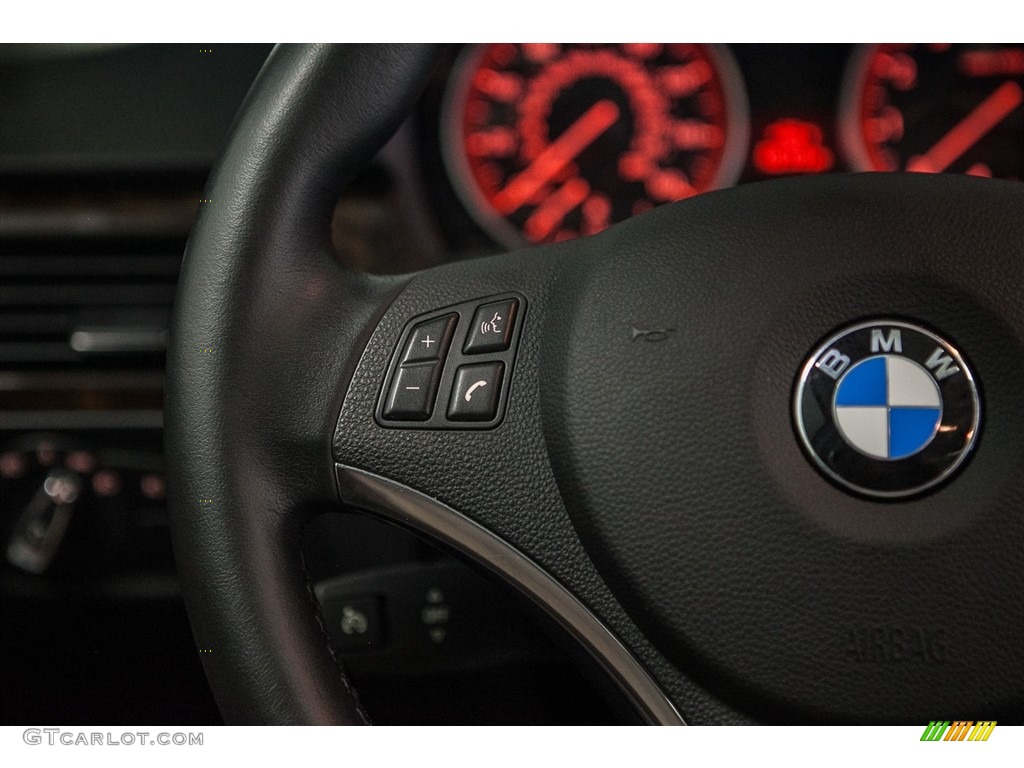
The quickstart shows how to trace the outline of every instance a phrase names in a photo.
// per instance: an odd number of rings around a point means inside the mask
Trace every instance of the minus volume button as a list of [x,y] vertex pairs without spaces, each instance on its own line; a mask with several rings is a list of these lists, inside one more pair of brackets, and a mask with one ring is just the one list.
[[404,365],[397,370],[392,383],[382,415],[385,420],[425,421],[430,418],[433,408],[441,363],[426,363],[424,364]]

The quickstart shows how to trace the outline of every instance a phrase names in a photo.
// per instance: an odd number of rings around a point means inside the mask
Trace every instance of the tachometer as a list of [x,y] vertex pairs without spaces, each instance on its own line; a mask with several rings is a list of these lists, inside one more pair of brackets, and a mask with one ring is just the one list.
[[1024,45],[888,44],[864,47],[851,62],[844,90],[841,119],[843,144],[850,163],[856,170],[936,172],[951,172],[1018,180],[1024,177]]
[[469,48],[460,60],[445,105],[442,132],[446,164],[460,197],[480,225],[497,240],[508,246],[555,241],[599,232],[612,224],[661,204],[734,183],[742,167],[749,134],[746,96],[736,67],[725,48],[692,44],[628,44],[620,45],[496,44]]

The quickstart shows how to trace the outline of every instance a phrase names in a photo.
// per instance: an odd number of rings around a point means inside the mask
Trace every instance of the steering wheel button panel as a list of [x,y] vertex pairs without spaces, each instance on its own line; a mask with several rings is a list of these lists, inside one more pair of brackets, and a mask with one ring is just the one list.
[[[498,426],[504,417],[511,387],[513,368],[526,310],[526,300],[521,294],[508,294],[483,297],[439,309],[410,319],[398,340],[384,379],[385,383],[377,404],[376,421],[382,427],[414,429],[487,429]],[[450,401],[448,407],[434,407],[439,393]]]
[[469,333],[464,351],[468,354],[486,353],[507,350],[511,342],[518,306],[518,301],[511,299],[503,301],[486,304],[477,309]]
[[444,360],[459,317],[453,313],[439,318],[419,324],[414,327],[405,348],[403,363]]
[[481,421],[490,421],[495,417],[504,373],[504,365],[501,361],[467,366],[463,366],[458,369],[448,408],[448,418],[454,420]]

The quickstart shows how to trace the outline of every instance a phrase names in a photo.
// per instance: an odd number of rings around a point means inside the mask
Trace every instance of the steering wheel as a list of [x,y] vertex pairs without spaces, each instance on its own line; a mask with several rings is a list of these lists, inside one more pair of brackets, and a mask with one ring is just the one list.
[[[331,209],[342,187],[389,137],[416,99],[435,61],[431,46],[313,46],[275,48],[246,100],[187,248],[177,299],[168,364],[166,419],[174,545],[194,635],[219,706],[228,723],[367,723],[333,651],[303,566],[300,544],[305,521],[324,510],[356,507],[441,540],[506,580],[542,606],[599,662],[646,721],[655,723],[918,722],[935,716],[1020,719],[1024,706],[1024,417],[1024,186],[1010,182],[917,174],[830,175],[746,185],[659,208],[590,237],[390,278],[356,273],[338,264],[329,243]],[[850,446],[803,444],[793,409],[805,376],[822,368],[823,339],[877,320],[882,350],[892,357],[913,326],[944,340],[978,385],[974,427],[938,424],[973,443],[973,453],[935,486],[896,498],[851,488],[821,468]],[[921,462],[870,464],[893,484]],[[938,378],[938,357],[908,362]]]

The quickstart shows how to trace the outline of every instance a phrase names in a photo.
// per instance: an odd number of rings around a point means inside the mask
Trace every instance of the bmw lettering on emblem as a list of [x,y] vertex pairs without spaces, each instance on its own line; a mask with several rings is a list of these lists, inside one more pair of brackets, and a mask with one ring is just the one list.
[[835,334],[813,352],[800,374],[794,398],[794,415],[798,434],[810,458],[827,477],[846,488],[869,496],[889,498],[907,497],[929,489],[950,476],[965,460],[977,439],[981,408],[973,376],[957,350],[933,332],[906,322],[885,320],[855,325]]

